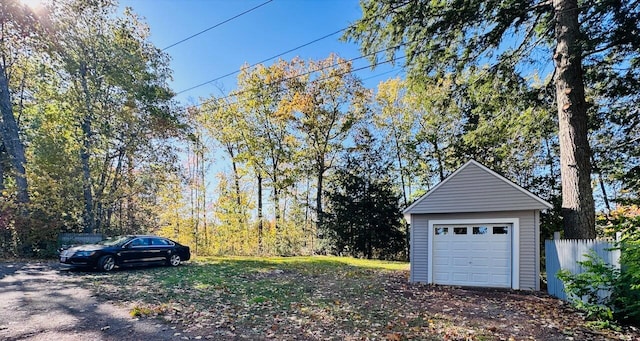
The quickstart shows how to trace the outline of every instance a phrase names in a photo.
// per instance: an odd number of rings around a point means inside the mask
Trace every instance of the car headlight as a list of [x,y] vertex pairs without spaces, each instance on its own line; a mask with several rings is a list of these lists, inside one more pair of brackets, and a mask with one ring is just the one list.
[[77,251],[75,254],[75,256],[84,257],[88,257],[93,255],[97,252],[95,251]]

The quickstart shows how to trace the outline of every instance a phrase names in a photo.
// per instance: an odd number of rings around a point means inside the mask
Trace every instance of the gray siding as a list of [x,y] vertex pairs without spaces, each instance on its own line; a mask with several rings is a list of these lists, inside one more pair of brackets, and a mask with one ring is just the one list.
[[539,250],[537,220],[538,210],[521,210],[523,211],[499,212],[464,213],[448,214],[425,214],[411,215],[413,242],[412,240],[411,261],[412,270],[411,279],[415,282],[428,282],[428,228],[429,220],[474,219],[509,218],[519,218],[519,283],[520,289],[527,290],[539,290],[539,264],[538,260]]
[[544,209],[545,205],[520,189],[471,162],[439,186],[422,198],[405,212],[409,214],[434,213],[473,212],[506,211]]
[[414,282],[428,282],[427,272],[428,270],[428,219],[426,215],[413,216],[411,226],[412,230],[412,234],[411,267],[411,280]]
[[[518,216],[520,220],[520,288],[523,289],[535,290],[538,288],[539,278],[538,270],[539,268],[539,264],[537,256],[539,251],[539,245],[535,225],[535,211],[527,211]],[[510,212],[502,212],[500,213],[508,215]]]

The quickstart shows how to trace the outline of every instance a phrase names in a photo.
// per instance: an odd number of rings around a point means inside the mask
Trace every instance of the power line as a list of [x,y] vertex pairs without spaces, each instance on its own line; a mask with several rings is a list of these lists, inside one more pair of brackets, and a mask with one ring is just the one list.
[[[240,69],[201,83],[177,92],[176,91],[176,95],[178,95],[192,90],[214,82],[220,80],[238,73],[247,68],[250,68],[262,63],[272,60],[299,49],[315,43],[337,34],[345,31],[350,28],[355,26],[355,23],[346,27],[318,38],[306,43],[273,56],[252,64],[247,67],[244,67]],[[373,20],[377,17],[384,16],[388,13],[394,9],[390,9],[389,11],[384,14],[375,17],[369,18],[364,18],[360,20],[366,20],[368,21]],[[258,7],[263,5],[267,3],[260,4]]]
[[262,63],[272,60],[294,51],[312,44],[347,30],[350,26],[341,29],[323,36],[301,45],[283,52],[271,57],[267,58],[243,68],[240,69],[215,78],[196,85],[180,91],[176,93],[178,95],[214,82],[233,75],[238,73],[247,68],[250,68]]
[[239,17],[259,8],[273,1],[274,0],[267,0],[267,1],[245,11],[225,20],[203,30],[190,36],[172,44],[162,49],[164,51],[170,48],[189,40],[210,30],[220,26]]
[[[250,68],[262,63],[267,62],[273,59],[284,56],[286,54],[310,45],[345,31],[356,25],[352,24],[346,27],[325,35],[319,38],[317,38],[311,41],[295,47],[271,57],[267,58],[235,71],[230,72],[223,75],[199,84],[193,86],[179,91],[175,94],[178,95],[220,80],[239,73],[247,68]],[[387,15],[385,14],[381,15],[371,18],[361,19],[364,20],[373,20],[377,17],[382,16]],[[392,10],[390,8],[389,12]],[[259,5],[261,6],[265,4]]]
[[[374,75],[361,79],[363,81],[371,79],[385,75],[397,71],[396,75],[403,69],[401,68],[396,68],[394,69],[380,73]],[[397,60],[401,58],[396,59]]]
[[[397,58],[374,63],[373,65],[369,65],[353,69],[342,73],[329,75],[325,77],[312,80],[311,82],[317,82],[359,71],[384,64],[395,62],[406,58],[406,56],[402,56]],[[340,63],[292,76],[280,79],[276,81],[268,83],[267,86],[306,75],[326,69],[333,66],[349,62],[358,59],[365,57],[363,56],[348,60],[340,61]],[[191,107],[201,107],[206,104],[216,101],[225,101],[233,97],[237,97],[242,94],[247,92],[250,90],[242,90],[223,97],[209,99]],[[227,101],[228,102],[218,105],[223,106],[228,106],[250,100],[256,97],[251,97],[231,103]],[[272,92],[277,93],[290,90],[287,88],[279,88]],[[375,53],[379,53],[386,50],[381,50]],[[380,74],[376,76],[383,75]]]
[[[273,85],[283,81],[285,81],[317,72],[339,65],[352,62],[358,60],[362,59],[390,50],[399,48],[407,44],[407,42],[398,45],[373,52],[346,60],[340,61],[336,64],[326,66],[299,74],[293,76],[287,77],[268,83],[267,86]],[[392,62],[403,59],[406,57],[401,57],[381,62],[377,62],[372,65],[367,66],[354,69],[349,72],[359,71],[364,69]],[[248,91],[244,90],[223,97],[218,99],[226,99],[232,97],[236,97],[241,94]],[[199,106],[198,107],[217,99],[213,98],[204,101],[195,106]],[[346,74],[347,73],[341,73],[343,74],[338,74],[338,76]]]

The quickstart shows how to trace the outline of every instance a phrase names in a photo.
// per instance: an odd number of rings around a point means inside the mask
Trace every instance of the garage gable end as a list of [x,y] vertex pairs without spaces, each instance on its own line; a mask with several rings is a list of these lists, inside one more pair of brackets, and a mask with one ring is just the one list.
[[552,205],[472,159],[403,211],[406,216],[413,214],[473,212],[531,210],[535,209],[539,210],[551,208]]

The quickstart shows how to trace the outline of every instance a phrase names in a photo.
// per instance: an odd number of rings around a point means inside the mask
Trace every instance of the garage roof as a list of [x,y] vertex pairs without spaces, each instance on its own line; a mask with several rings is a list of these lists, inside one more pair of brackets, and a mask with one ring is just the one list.
[[471,160],[465,164],[404,210],[405,215],[416,214],[439,213],[477,212],[512,211],[518,210],[545,209],[552,208],[551,204],[474,160]]

